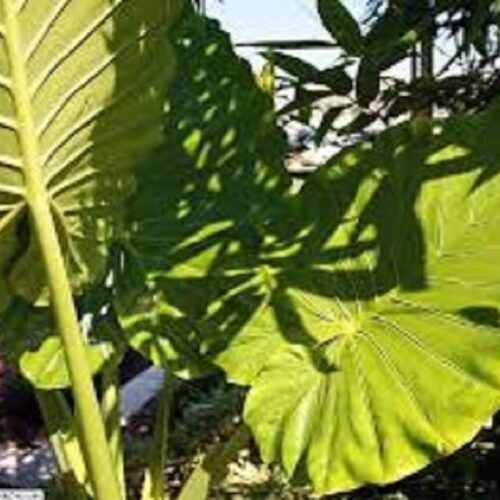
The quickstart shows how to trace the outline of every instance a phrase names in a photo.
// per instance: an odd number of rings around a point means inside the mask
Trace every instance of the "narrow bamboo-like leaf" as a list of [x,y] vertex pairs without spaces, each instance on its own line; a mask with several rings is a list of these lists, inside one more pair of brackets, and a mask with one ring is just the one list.
[[338,130],[342,131],[344,133],[351,133],[353,134],[362,132],[368,127],[377,121],[378,117],[375,113],[360,111],[356,116],[355,114],[353,119],[345,125]]
[[281,52],[272,52],[264,55],[268,60],[293,77],[297,78],[302,84],[315,84],[329,87],[333,91],[341,95],[348,94],[352,89],[352,80],[347,74],[342,64],[321,70],[304,60]]
[[241,42],[236,44],[236,47],[247,47],[264,48],[280,50],[305,50],[310,49],[314,50],[321,49],[330,49],[338,46],[338,44],[324,40],[260,40],[262,41],[246,42]]
[[322,99],[327,98],[332,96],[332,90],[310,90],[302,88],[300,92],[296,91],[294,99],[288,103],[278,110],[278,115],[285,115],[291,113],[300,109],[304,107],[308,107],[312,106],[316,103]]
[[350,12],[341,0],[317,0],[318,11],[322,20],[324,26],[338,43],[350,54],[354,55],[359,54],[363,47],[363,39],[360,28],[357,22]]
[[334,106],[327,111],[324,115],[316,132],[315,139],[316,143],[320,144],[331,129],[334,122],[339,116],[346,108],[346,106]]
[[368,57],[362,59],[358,71],[356,79],[356,96],[360,106],[365,107],[369,107],[372,102],[376,100],[381,90],[380,71],[376,63]]
[[365,37],[365,44],[356,79],[356,92],[358,100],[361,106],[368,107],[377,97],[381,90],[380,76],[382,72],[406,58],[409,50],[418,40],[418,33],[410,27],[402,12],[394,8],[390,8],[373,23]]
[[321,71],[320,82],[332,89],[336,93],[340,95],[345,95],[349,94],[353,87],[353,83],[351,78],[348,75],[343,66],[335,66]]
[[320,71],[313,65],[297,57],[288,54],[277,52],[273,52],[269,54],[264,54],[266,58],[273,62],[281,69],[290,75],[297,78],[301,81],[315,83],[320,77]]

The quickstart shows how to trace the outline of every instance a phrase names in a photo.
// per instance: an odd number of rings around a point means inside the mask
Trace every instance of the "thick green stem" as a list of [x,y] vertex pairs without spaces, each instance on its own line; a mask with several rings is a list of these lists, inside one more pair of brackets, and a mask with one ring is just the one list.
[[156,417],[153,441],[153,452],[145,476],[142,493],[142,500],[164,500],[170,498],[166,492],[165,477],[165,471],[168,447],[169,431],[169,421],[171,402],[173,391],[173,377],[170,376],[169,370],[165,367],[165,374],[163,383],[163,387],[158,399],[158,407]]
[[120,491],[114,471],[109,448],[106,441],[106,434],[86,355],[85,346],[78,319],[68,275],[51,208],[50,198],[47,191],[40,161],[38,136],[33,116],[31,99],[20,30],[18,23],[17,2],[9,0],[3,2],[6,33],[5,37],[12,78],[12,88],[19,125],[19,138],[22,150],[25,187],[25,199],[30,211],[32,226],[37,237],[51,294],[51,304],[61,337],[75,401],[76,411],[81,431],[82,447],[86,456],[87,466],[97,500],[117,500],[121,498]]
[[46,268],[52,301],[52,306],[62,340],[66,362],[70,376],[79,426],[88,470],[97,500],[117,500],[122,498],[116,478],[110,451],[106,439],[106,434],[87,359],[85,347],[80,328],[68,278],[54,224],[47,200],[34,192],[34,200],[31,206],[32,214]]
[[113,360],[104,369],[102,375],[102,395],[101,406],[107,433],[108,440],[118,481],[123,497],[125,497],[126,490],[124,468],[124,461],[123,438],[121,427],[120,402],[120,391],[119,368],[117,360]]
[[34,182],[26,182],[34,188],[30,198],[30,205],[32,216],[44,261],[52,300],[52,307],[61,337],[75,401],[76,412],[90,477],[97,500],[119,500],[121,496],[117,482],[98,401],[96,396],[82,335],[68,277],[47,196],[39,192],[44,184],[35,178]]

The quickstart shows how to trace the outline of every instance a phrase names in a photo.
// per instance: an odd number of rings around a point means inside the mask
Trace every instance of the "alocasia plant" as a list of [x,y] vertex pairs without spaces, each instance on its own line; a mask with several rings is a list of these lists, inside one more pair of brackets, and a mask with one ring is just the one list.
[[125,229],[122,215],[123,201],[134,188],[132,168],[143,153],[159,142],[162,136],[161,121],[164,89],[174,66],[166,31],[181,5],[181,0],[116,1],[96,0],[1,0],[0,5],[0,237],[1,253],[0,262],[1,302],[4,307],[15,294],[37,304],[49,301],[59,330],[73,389],[85,456],[97,498],[109,500],[120,497],[105,439],[105,433],[93,388],[82,336],[72,295],[92,283],[104,273],[108,243]]
[[[57,339],[51,338],[35,353],[24,353],[24,371],[38,387],[73,386],[83,449],[96,498],[108,500],[122,496],[112,469],[117,457],[108,448],[91,381],[91,369],[72,296],[103,282],[129,342],[154,362],[192,373],[203,372],[214,361],[237,383],[251,386],[244,413],[266,460],[280,460],[290,475],[305,467],[318,493],[326,493],[398,479],[464,444],[500,405],[500,332],[498,314],[500,271],[498,267],[499,152],[495,135],[499,106],[473,118],[460,117],[439,124],[429,137],[410,125],[387,131],[374,143],[345,150],[311,179],[297,196],[288,194],[289,180],[282,166],[283,144],[274,123],[269,99],[256,88],[249,69],[235,59],[228,40],[215,25],[194,16],[175,34],[183,70],[165,104],[163,93],[174,62],[165,31],[181,2],[75,0],[0,1],[0,301],[10,314],[22,296],[27,312],[50,301],[70,372],[40,370],[44,356],[58,357]],[[136,169],[137,158],[164,139],[164,145]],[[161,488],[152,467],[146,487],[157,497]],[[75,430],[71,425],[63,437],[75,450]],[[161,472],[165,449],[160,446],[155,466]],[[67,466],[77,463],[66,452]],[[111,276],[107,266],[111,242]]]

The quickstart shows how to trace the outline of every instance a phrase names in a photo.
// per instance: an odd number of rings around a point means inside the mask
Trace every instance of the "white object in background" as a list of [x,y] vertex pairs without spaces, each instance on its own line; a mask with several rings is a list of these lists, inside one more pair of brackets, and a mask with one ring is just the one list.
[[122,422],[124,423],[132,416],[136,414],[151,400],[155,397],[162,388],[164,377],[164,370],[157,367],[150,367],[124,385],[121,391],[121,410]]

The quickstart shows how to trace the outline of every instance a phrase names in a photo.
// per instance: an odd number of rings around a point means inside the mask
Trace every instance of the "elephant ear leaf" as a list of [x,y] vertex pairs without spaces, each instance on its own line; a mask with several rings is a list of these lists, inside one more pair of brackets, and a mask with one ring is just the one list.
[[32,301],[38,298],[43,288],[39,253],[28,213],[35,186],[49,197],[74,288],[87,284],[102,270],[108,241],[119,233],[122,201],[135,186],[130,168],[143,153],[161,140],[161,121],[163,94],[173,63],[165,31],[182,4],[182,0],[21,0],[1,0],[0,5],[0,243],[2,250],[0,258],[0,289],[4,302],[8,290]]
[[[217,360],[232,381],[251,386],[244,414],[267,461],[280,461],[291,476],[304,465],[318,493],[324,494],[348,490],[364,485],[390,483],[465,445],[500,406],[500,270],[499,266],[500,180],[498,155],[489,154],[498,146],[492,140],[488,151],[486,137],[493,138],[499,107],[478,118],[458,118],[445,125],[442,134],[426,143],[405,128],[386,131],[372,148],[361,147],[340,155],[332,166],[317,174],[300,194],[309,220],[319,220],[316,232],[308,224],[310,237],[286,264],[271,271],[274,278],[266,299]],[[336,218],[337,222],[328,230],[325,225]]]
[[[239,285],[245,287],[247,271],[230,276],[218,275],[219,263],[238,258],[238,247],[258,248],[265,232],[266,220],[263,207],[274,206],[288,190],[290,181],[282,163],[287,146],[276,124],[271,99],[257,86],[249,64],[237,57],[228,35],[212,20],[191,13],[171,33],[181,71],[177,72],[167,94],[165,118],[165,141],[154,157],[156,168],[139,168],[137,173],[138,189],[130,204],[130,234],[123,252],[117,252],[113,267],[117,290],[115,301],[122,326],[131,345],[157,365],[163,356],[177,373],[197,373],[207,368],[207,359],[224,344],[219,328],[225,319],[206,326],[194,325],[210,304]],[[141,291],[131,280],[142,272],[147,276],[136,281],[149,283],[138,299],[129,291]],[[205,275],[212,262],[213,280],[206,280]],[[229,329],[236,316],[225,322]],[[248,261],[248,273],[252,272],[252,262]]]

